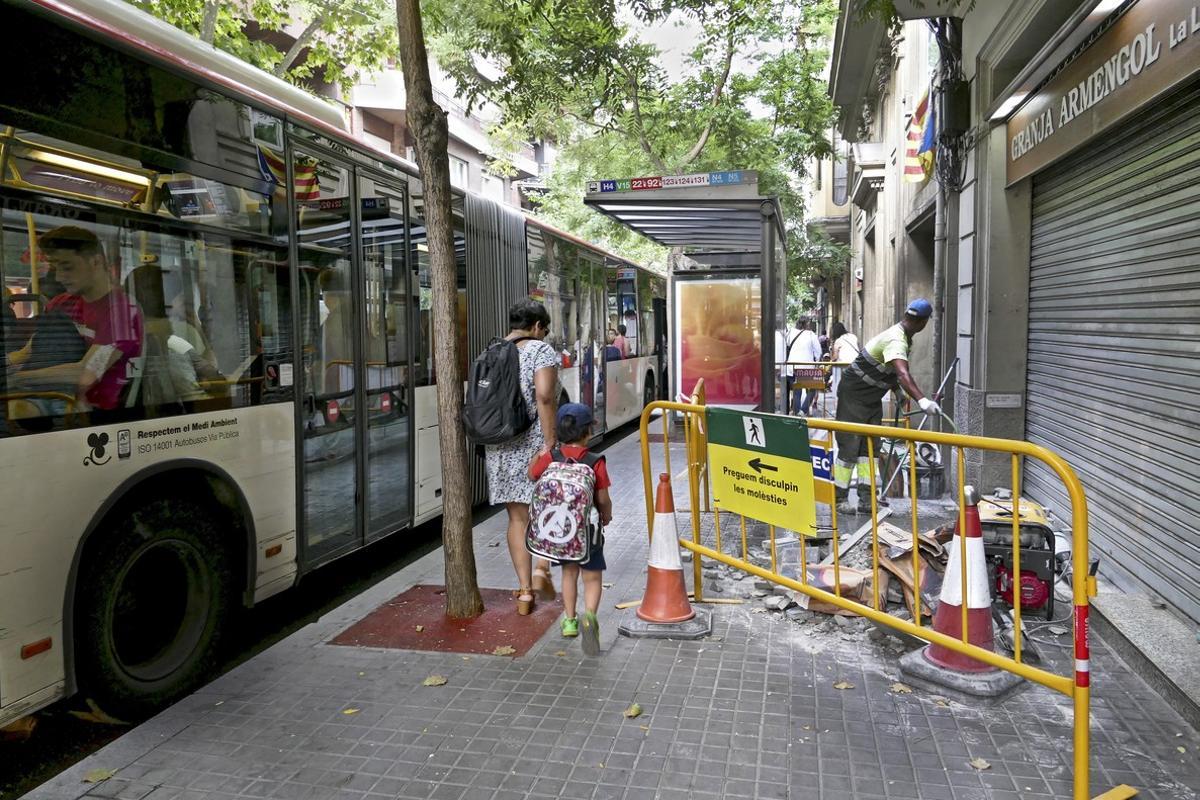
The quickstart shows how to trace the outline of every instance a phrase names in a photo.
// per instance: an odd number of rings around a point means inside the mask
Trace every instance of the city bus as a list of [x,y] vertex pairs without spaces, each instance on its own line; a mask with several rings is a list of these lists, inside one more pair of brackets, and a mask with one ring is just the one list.
[[[5,367],[0,372],[0,726],[79,690],[114,715],[139,716],[188,691],[211,674],[230,612],[285,591],[321,565],[441,514],[441,488],[433,331],[421,181],[413,164],[350,137],[342,111],[116,0],[2,0],[7,80],[0,92],[0,340]],[[633,418],[667,386],[664,279],[507,207],[462,192],[453,200],[459,291],[457,335],[465,362],[507,328],[507,307],[530,294],[544,301],[552,317],[551,343],[561,354],[561,399],[590,403],[603,433]],[[626,324],[629,346],[620,359],[605,358],[607,328]],[[478,502],[487,496],[478,459],[473,490]]]

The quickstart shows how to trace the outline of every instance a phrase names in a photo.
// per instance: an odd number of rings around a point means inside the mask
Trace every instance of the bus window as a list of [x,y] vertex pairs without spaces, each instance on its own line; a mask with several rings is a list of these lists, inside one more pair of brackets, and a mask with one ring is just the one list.
[[[432,283],[429,270],[430,264],[423,213],[423,198],[420,193],[420,182],[415,180],[410,183],[413,213],[410,219],[411,268],[413,272],[414,307],[419,309],[418,338],[414,356],[413,371],[416,386],[434,385],[437,381],[433,355],[434,333],[432,322]],[[462,197],[455,196],[453,212],[453,229],[458,293],[457,304],[457,331],[459,346],[460,364],[464,378],[469,364],[476,354],[469,352],[467,336],[467,312],[468,308],[466,272],[465,225],[463,220]]]
[[[37,199],[31,201],[27,191],[14,195],[8,187],[30,188],[28,171],[10,171],[5,182],[3,224],[5,310],[2,321],[6,360],[4,396],[0,409],[6,435],[246,405],[290,398],[290,389],[267,376],[267,368],[289,361],[290,301],[284,252],[272,240],[234,233],[223,234],[211,224],[203,230],[171,222],[171,216],[106,208],[108,198],[99,187],[71,183],[71,191],[55,189],[45,172]],[[136,168],[151,184],[161,186],[165,176],[145,166]],[[99,159],[91,152],[70,157],[93,166]],[[96,191],[93,203],[78,196]],[[154,194],[147,193],[145,206],[152,206]],[[57,152],[66,152],[65,143],[56,143]]]

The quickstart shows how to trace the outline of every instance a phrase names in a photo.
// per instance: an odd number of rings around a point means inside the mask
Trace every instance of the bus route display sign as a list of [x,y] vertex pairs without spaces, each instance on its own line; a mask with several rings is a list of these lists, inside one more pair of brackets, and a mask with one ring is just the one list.
[[617,179],[609,179],[589,181],[587,185],[587,193],[623,192],[706,186],[725,186],[756,182],[756,173],[752,171],[735,170],[683,175],[653,176]]
[[723,510],[736,513],[809,536],[816,531],[814,496],[814,474],[807,423],[802,418],[715,408],[708,408],[707,415],[709,430],[709,455],[714,504]]

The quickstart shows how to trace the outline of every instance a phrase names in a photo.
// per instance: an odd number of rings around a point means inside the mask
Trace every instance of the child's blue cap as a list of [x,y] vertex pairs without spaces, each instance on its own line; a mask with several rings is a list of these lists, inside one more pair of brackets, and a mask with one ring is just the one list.
[[573,417],[577,423],[583,426],[591,425],[593,421],[593,417],[591,409],[586,405],[578,403],[568,403],[561,406],[557,412],[556,419],[558,423],[562,423],[565,417]]

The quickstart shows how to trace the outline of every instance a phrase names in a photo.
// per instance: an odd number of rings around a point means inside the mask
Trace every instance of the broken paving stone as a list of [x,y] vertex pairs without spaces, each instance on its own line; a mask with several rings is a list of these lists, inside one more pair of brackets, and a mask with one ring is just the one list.
[[787,618],[799,624],[807,622],[813,618],[813,612],[804,609],[797,606],[797,607],[788,608],[785,612]]
[[769,593],[774,590],[775,584],[769,581],[759,579],[755,581],[754,585],[756,590],[758,590]]
[[834,623],[839,627],[843,629],[849,629],[854,627],[853,622],[849,617],[838,615],[834,617]]
[[783,611],[795,603],[790,597],[786,597],[774,595],[763,599],[764,606],[774,611]]
[[723,593],[722,584],[717,580],[710,580],[705,586],[706,591],[708,591],[719,594]]
[[766,597],[769,593],[768,591],[760,589],[755,589],[752,593],[752,597],[761,598]]
[[968,762],[968,764],[975,769],[981,771],[986,770],[991,768],[991,763],[981,758],[975,758]]

